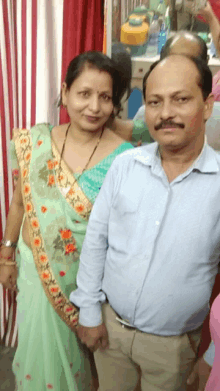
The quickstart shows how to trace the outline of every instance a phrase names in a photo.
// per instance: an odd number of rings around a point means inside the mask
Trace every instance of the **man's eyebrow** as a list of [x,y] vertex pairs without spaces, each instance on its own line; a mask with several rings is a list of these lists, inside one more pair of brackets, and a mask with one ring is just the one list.
[[[189,95],[189,91],[185,90],[180,90],[176,91],[170,94],[170,96],[175,96],[182,93],[188,93]],[[147,97],[148,99],[152,98],[156,98],[160,99],[163,98],[163,95],[157,94],[151,94]]]

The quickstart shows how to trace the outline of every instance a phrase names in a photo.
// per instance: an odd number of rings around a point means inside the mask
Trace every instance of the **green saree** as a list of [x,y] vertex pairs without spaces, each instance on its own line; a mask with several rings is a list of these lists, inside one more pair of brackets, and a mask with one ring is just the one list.
[[78,269],[79,258],[90,212],[93,204],[109,168],[115,156],[132,147],[130,143],[123,143],[108,156],[92,168],[85,171],[77,182],[77,176],[72,173],[63,160],[59,169],[59,153],[51,140],[51,126],[47,124],[40,124],[32,128],[30,132],[25,129],[15,129],[12,147],[12,156],[17,159],[22,180],[22,191],[25,213],[28,223],[31,249],[24,243],[21,228],[16,255],[19,270],[19,274],[17,283],[19,292],[17,297],[18,309],[17,319],[18,325],[18,345],[13,364],[13,369],[16,377],[17,389],[21,391],[29,390],[34,391],[52,389],[59,391],[84,391],[92,389],[88,351],[81,344],[73,332],[78,320],[78,314],[76,309],[68,299],[70,292],[76,288],[76,277]]

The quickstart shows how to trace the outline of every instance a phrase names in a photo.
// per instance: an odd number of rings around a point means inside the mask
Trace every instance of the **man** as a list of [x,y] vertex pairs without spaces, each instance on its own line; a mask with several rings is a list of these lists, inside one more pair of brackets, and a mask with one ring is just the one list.
[[[144,79],[143,89],[146,105],[146,120],[151,135],[157,143],[135,149],[118,157],[110,168],[92,211],[82,252],[77,282],[78,288],[70,297],[71,301],[80,308],[78,335],[87,346],[94,350],[101,391],[134,391],[138,377],[137,367],[140,367],[142,375],[141,381],[142,391],[157,391],[161,390],[178,391],[186,390],[187,379],[194,366],[201,337],[202,324],[209,310],[209,300],[217,272],[220,238],[219,200],[220,188],[220,156],[205,143],[205,122],[211,115],[213,103],[211,92],[212,76],[208,66],[198,59],[191,59],[182,55],[172,55],[155,64]],[[103,319],[101,313],[103,303]]]

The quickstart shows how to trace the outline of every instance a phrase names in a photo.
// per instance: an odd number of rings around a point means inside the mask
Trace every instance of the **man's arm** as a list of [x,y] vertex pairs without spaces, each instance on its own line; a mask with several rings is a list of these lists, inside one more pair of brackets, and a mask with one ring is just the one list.
[[117,177],[117,166],[114,161],[106,176],[104,183],[94,204],[88,225],[86,234],[81,253],[79,269],[77,277],[77,289],[70,294],[70,299],[76,306],[80,308],[79,323],[84,326],[89,327],[96,327],[102,323],[101,309],[101,305],[106,299],[105,295],[102,291],[102,283],[108,245],[108,224],[110,211],[113,198],[115,185]]
[[204,391],[211,371],[214,360],[215,354],[215,349],[214,342],[212,341],[208,349],[203,356],[199,358],[194,367],[192,372],[189,377],[187,383],[188,385],[192,385],[197,378],[199,378],[199,386],[198,390],[200,391]]

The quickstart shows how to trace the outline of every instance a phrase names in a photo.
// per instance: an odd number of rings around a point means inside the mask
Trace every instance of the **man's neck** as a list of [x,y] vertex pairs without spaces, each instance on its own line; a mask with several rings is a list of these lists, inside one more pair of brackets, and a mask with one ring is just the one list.
[[161,157],[162,165],[167,176],[169,181],[170,182],[178,176],[186,171],[193,163],[197,159],[201,152],[204,146],[205,138],[201,138],[200,140],[197,139],[194,143],[180,148],[167,148],[159,145],[159,150]]

